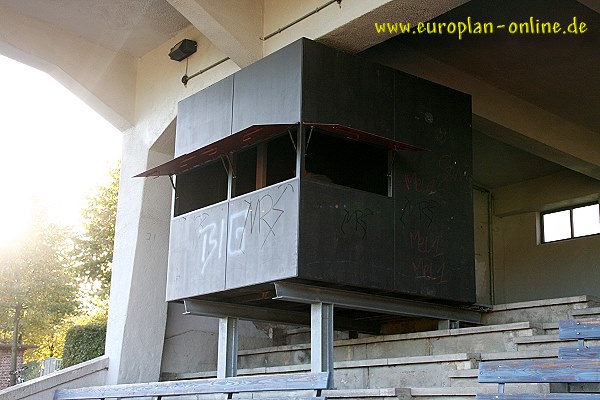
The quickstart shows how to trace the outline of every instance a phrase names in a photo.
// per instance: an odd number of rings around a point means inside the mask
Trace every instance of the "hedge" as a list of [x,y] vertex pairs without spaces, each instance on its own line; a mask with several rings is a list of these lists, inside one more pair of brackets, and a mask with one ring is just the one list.
[[71,327],[67,332],[63,352],[63,362],[62,367],[64,368],[95,358],[104,354],[106,335],[106,322],[98,322],[85,325],[75,326]]

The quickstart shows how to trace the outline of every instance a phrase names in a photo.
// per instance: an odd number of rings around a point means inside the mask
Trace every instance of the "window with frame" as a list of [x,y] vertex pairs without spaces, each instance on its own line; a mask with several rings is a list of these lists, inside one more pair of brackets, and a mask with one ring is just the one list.
[[586,236],[592,235],[600,233],[600,205],[596,203],[586,204],[555,210],[541,214],[542,243],[546,243]]

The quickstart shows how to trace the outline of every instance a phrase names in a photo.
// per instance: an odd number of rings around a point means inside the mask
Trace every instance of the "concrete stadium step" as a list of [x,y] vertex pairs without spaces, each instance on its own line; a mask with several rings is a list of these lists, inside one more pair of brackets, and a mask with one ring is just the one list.
[[364,387],[368,388],[387,387],[409,387],[430,385],[435,386],[450,386],[450,381],[448,377],[449,372],[459,369],[472,369],[478,367],[480,355],[476,353],[460,353],[434,356],[408,357],[376,360],[365,360],[361,362],[353,361],[336,363],[336,369],[334,375],[334,385],[339,388],[351,388]]
[[[519,352],[530,350],[553,350],[563,347],[577,347],[577,340],[560,340],[558,332],[557,334],[536,335],[525,337],[514,337],[512,340],[517,347]],[[587,340],[585,345],[592,346],[596,346],[600,345],[600,340]]]
[[573,318],[579,318],[596,317],[600,318],[600,307],[590,307],[588,308],[578,309],[570,311],[570,316]]
[[449,372],[448,377],[450,379],[450,383],[451,387],[472,387],[477,386],[478,382],[478,369],[474,368],[475,369],[470,369],[458,370]]
[[551,349],[523,350],[506,352],[486,353],[481,353],[481,361],[501,361],[523,359],[558,358],[558,348],[553,348]]
[[[346,399],[380,398],[390,400],[394,398],[407,398],[423,400],[448,398],[454,400],[473,399],[477,393],[496,393],[497,384],[477,384],[479,361],[546,358],[556,358],[560,347],[577,345],[576,341],[566,342],[558,339],[558,321],[569,318],[567,314],[573,312],[577,315],[588,315],[597,311],[598,299],[587,296],[570,298],[512,304],[498,307],[495,317],[499,320],[532,317],[532,322],[514,322],[473,327],[401,334],[372,336],[364,336],[357,339],[347,339],[344,332],[337,332],[334,347],[335,366],[334,383],[335,390],[325,396],[333,398]],[[239,375],[279,373],[306,371],[310,370],[310,345],[305,342],[280,346],[240,350],[238,360]],[[512,384],[513,389],[529,392],[547,392],[549,387],[539,384]],[[214,371],[187,374],[173,374],[162,379],[188,379],[216,376]],[[308,329],[301,328],[292,331],[293,341],[300,342],[307,339]]]
[[[476,353],[458,353],[451,354],[427,356],[388,358],[335,362],[334,387],[345,390],[421,386],[427,385],[440,386],[451,386],[448,376],[449,372],[459,369],[472,369],[478,366],[480,354]],[[239,370],[237,375],[271,374],[275,373],[300,372],[310,370],[310,364],[272,367],[259,367]],[[163,379],[190,379],[215,377],[216,371],[209,372],[178,374],[171,376],[163,376]]]
[[[595,317],[600,318],[600,307],[592,307],[588,308],[575,309],[570,310],[564,319],[581,318]],[[555,321],[553,322],[546,322],[542,324],[542,330],[547,334],[559,334],[559,321]]]
[[[360,400],[364,399],[399,400],[419,399],[420,400],[439,400],[446,399],[459,400],[464,399],[473,400],[477,393],[488,393],[492,394],[497,392],[497,385],[484,385],[469,387],[425,387],[403,388],[358,389],[340,389],[324,390],[321,395],[329,399],[351,400],[354,399]],[[278,396],[278,392],[253,394],[255,395],[241,394],[234,397],[236,399],[247,399],[251,398],[255,399],[279,397],[284,399],[310,396],[310,392],[304,391],[283,392]],[[533,393],[544,393],[549,391],[547,385],[543,385],[529,384],[528,388],[523,385],[519,384],[517,385],[512,385],[510,389],[514,392],[525,391]]]
[[[403,400],[415,399],[422,400],[439,400],[443,399],[462,400],[473,400],[478,393],[485,394],[492,394],[497,393],[498,389],[497,384],[479,384],[479,385],[467,387],[414,387],[404,390],[398,389],[398,399]],[[506,384],[506,393],[547,393],[551,390],[549,384]]]
[[381,389],[353,389],[345,390],[341,389],[327,390],[323,391],[322,395],[328,399],[342,399],[346,400],[359,399],[371,399],[394,400],[398,400],[399,395],[404,394],[406,390],[394,388],[385,388]]
[[579,296],[512,303],[497,305],[493,306],[491,311],[486,313],[482,314],[482,323],[486,325],[524,321],[528,321],[534,325],[541,327],[543,323],[552,322],[557,322],[561,320],[568,319],[571,312],[579,311],[585,309],[596,308],[600,308],[600,298],[593,296]]
[[548,322],[543,324],[542,326],[542,330],[543,330],[545,334],[558,334],[559,332],[559,322],[557,321],[555,322]]
[[[548,350],[516,351],[493,353],[481,353],[480,361],[502,361],[524,359],[537,359],[541,358],[548,359],[557,358],[558,354],[558,349],[550,349]],[[475,369],[467,369],[452,371],[448,375],[452,387],[472,387],[478,385],[478,369],[474,368]]]
[[[541,333],[541,330],[533,327],[527,322],[515,323],[444,330],[439,330],[406,334],[371,336],[357,339],[339,340],[334,343],[334,358],[338,361],[366,360],[396,357],[439,355],[469,352],[471,353],[516,350],[512,339],[516,337],[525,337]],[[310,363],[310,344],[305,344],[289,345],[247,350],[239,350],[238,368],[247,368],[281,366]]]
[[417,399],[422,400],[438,400],[442,399],[463,400],[474,400],[477,393],[496,393],[497,389],[494,387],[413,387],[402,390],[398,390],[398,400],[405,400]]

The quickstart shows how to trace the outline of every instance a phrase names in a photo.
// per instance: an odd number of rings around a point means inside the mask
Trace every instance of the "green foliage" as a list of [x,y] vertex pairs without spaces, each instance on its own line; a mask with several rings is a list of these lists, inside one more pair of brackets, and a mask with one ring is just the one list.
[[94,194],[89,198],[86,206],[82,213],[84,221],[84,233],[75,239],[75,258],[77,262],[77,271],[80,278],[87,283],[100,283],[100,298],[107,298],[109,292],[114,242],[116,215],[119,184],[120,166],[111,169],[109,182],[97,188]]
[[[39,207],[32,219],[34,222],[21,241],[0,247],[0,342],[11,343],[16,315],[18,316],[19,328],[18,335],[23,343],[37,345],[36,349],[26,351],[26,361],[41,360],[50,356],[61,357],[68,328],[74,325],[101,321],[100,325],[104,327],[97,340],[101,340],[102,344],[95,347],[92,340],[89,351],[103,354],[108,297],[110,282],[119,180],[119,166],[110,170],[110,180],[106,185],[100,186],[90,198],[83,212],[84,222],[84,233],[76,237],[68,229],[45,222],[43,207]],[[81,350],[71,351],[70,356],[80,357]]]
[[67,332],[63,352],[63,368],[65,368],[94,358],[104,354],[104,350],[106,334],[106,322],[97,322],[92,324],[73,326]]

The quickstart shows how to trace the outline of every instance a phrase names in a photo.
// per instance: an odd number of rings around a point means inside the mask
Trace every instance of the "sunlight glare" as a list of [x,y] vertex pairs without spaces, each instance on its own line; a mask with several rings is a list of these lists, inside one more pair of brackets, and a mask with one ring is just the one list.
[[62,225],[78,227],[81,223],[81,210],[85,204],[86,195],[96,186],[107,182],[109,169],[120,159],[121,147],[121,133],[78,98],[47,74],[0,55],[0,109],[2,113],[0,120],[0,168],[4,171],[0,196],[0,244],[11,242],[26,230],[31,222],[34,198],[46,209],[49,221]]

